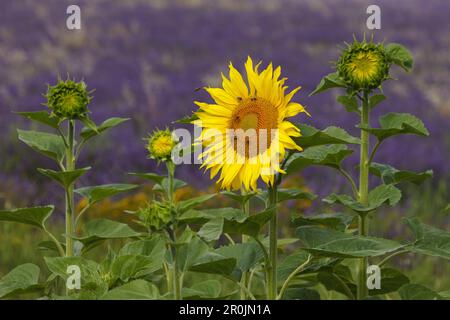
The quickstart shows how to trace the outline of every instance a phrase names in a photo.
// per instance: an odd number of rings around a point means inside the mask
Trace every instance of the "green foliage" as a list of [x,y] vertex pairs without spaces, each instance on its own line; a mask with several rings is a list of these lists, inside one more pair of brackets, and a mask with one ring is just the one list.
[[320,145],[333,144],[360,144],[360,139],[352,136],[343,129],[338,127],[332,126],[326,128],[322,130],[317,129],[311,126],[304,124],[297,124],[297,126],[300,130],[302,136],[294,138],[294,141],[304,149],[311,147]]
[[391,166],[383,164],[376,163],[372,163],[370,167],[370,172],[375,175],[381,178],[384,184],[396,184],[404,182],[409,182],[418,185],[422,183],[427,179],[432,178],[433,174],[433,170],[428,170],[424,172],[419,173],[415,173],[410,171],[396,169]]
[[42,286],[38,282],[40,271],[39,267],[35,265],[30,263],[26,263],[18,266],[12,270],[7,274],[0,279],[0,298],[5,298],[9,295],[19,294],[33,292],[42,289]]
[[81,177],[83,175],[89,170],[92,168],[88,167],[85,167],[87,168],[83,168],[69,171],[62,171],[58,172],[53,170],[47,169],[38,168],[37,170],[42,174],[56,181],[66,189],[73,185],[75,181]]
[[45,229],[45,223],[54,211],[54,206],[46,206],[42,207],[24,208],[9,210],[0,210],[0,221],[8,221],[17,222],[30,225],[37,227],[41,229]]
[[65,148],[64,141],[57,135],[43,132],[22,130],[18,129],[17,131],[19,140],[23,142],[38,152],[57,161],[57,162],[61,162],[65,156]]

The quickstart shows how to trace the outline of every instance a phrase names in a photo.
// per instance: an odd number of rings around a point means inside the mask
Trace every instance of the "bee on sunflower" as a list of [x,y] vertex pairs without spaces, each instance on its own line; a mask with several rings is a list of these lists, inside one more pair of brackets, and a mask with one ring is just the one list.
[[222,74],[222,88],[205,88],[215,103],[194,102],[200,109],[194,114],[199,118],[191,122],[202,128],[202,133],[197,140],[204,148],[204,152],[200,154],[203,167],[210,171],[211,180],[219,174],[218,182],[222,189],[233,190],[256,190],[259,177],[269,186],[273,186],[275,173],[285,173],[280,166],[280,159],[284,158],[286,150],[303,150],[292,139],[301,135],[300,130],[287,119],[302,113],[309,114],[302,105],[291,100],[300,89],[298,86],[287,94],[286,78],[281,78],[281,67],[274,68],[271,62],[263,71],[259,72],[260,62],[255,67],[252,60],[249,56],[245,64],[246,82],[238,70],[230,63],[229,68],[229,79]]

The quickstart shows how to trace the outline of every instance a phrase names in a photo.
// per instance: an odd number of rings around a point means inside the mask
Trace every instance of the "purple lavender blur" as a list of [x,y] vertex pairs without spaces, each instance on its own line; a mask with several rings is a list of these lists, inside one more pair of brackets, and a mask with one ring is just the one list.
[[[96,88],[90,108],[96,123],[113,116],[131,117],[131,121],[111,130],[107,137],[100,138],[82,156],[80,166],[87,163],[93,166],[93,171],[81,180],[82,185],[127,181],[126,171],[155,171],[155,163],[146,159],[142,138],[157,126],[162,128],[194,110],[193,101],[208,99],[204,93],[195,91],[196,87],[219,84],[221,71],[226,71],[229,60],[241,69],[247,55],[282,66],[291,88],[301,84],[302,88],[296,100],[307,106],[312,118],[297,119],[319,127],[339,125],[356,134],[356,116],[347,114],[335,101],[337,90],[309,98],[309,94],[324,75],[332,71],[331,61],[335,60],[344,41],[351,41],[354,33],[360,38],[365,31],[366,9],[369,4],[379,4],[382,10],[382,30],[375,33],[375,41],[400,42],[413,52],[416,66],[410,75],[395,69],[393,75],[399,81],[392,81],[385,86],[385,92],[389,99],[378,107],[375,113],[410,112],[423,119],[431,134],[430,139],[411,136],[397,138],[384,143],[375,161],[389,163],[398,168],[417,170],[434,169],[436,179],[450,177],[450,139],[450,93],[448,89],[450,77],[450,19],[450,1],[358,1],[354,0],[324,1],[311,0],[299,1],[199,1],[110,1],[21,0],[2,2],[0,14],[0,131],[0,180],[0,203],[7,202],[13,205],[28,205],[44,203],[59,199],[60,190],[36,172],[35,167],[46,167],[54,165],[17,141],[15,129],[30,127],[30,123],[13,114],[12,111],[41,110],[47,83],[54,84],[57,76],[69,74],[77,79],[83,78],[90,88]],[[310,187],[317,192],[337,185],[334,172],[312,170],[304,173],[315,181]],[[76,2],[82,9],[82,31],[68,31],[65,24],[67,6]],[[199,186],[209,185],[207,177],[200,174],[197,166],[185,166],[180,170],[183,178]]]

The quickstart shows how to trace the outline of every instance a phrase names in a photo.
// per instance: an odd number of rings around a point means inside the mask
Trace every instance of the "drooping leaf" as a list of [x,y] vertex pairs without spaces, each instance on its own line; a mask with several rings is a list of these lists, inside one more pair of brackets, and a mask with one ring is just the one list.
[[161,299],[158,288],[153,284],[147,281],[140,279],[138,279],[125,284],[121,286],[115,288],[109,291],[99,298],[102,300],[152,300]]
[[398,290],[398,291],[402,300],[441,300],[442,298],[438,293],[422,285],[418,284],[407,284],[403,286]]
[[413,64],[413,59],[412,55],[408,49],[401,45],[396,43],[389,43],[385,48],[386,53],[389,60],[391,62],[401,67],[406,71],[408,72],[412,70]]
[[401,287],[409,283],[409,278],[397,269],[391,268],[383,268],[380,270],[381,278],[380,282],[381,288],[379,289],[375,289],[369,290],[369,295],[376,295],[385,294],[397,291]]
[[279,283],[283,283],[294,270],[298,267],[303,264],[307,261],[309,255],[307,252],[303,251],[299,251],[292,254],[288,256],[282,260],[278,267],[277,274],[277,278]]
[[373,162],[370,167],[370,172],[375,175],[381,178],[384,184],[395,184],[405,182],[409,182],[418,185],[422,183],[427,179],[433,177],[433,170],[428,170],[423,172],[417,173],[409,171],[395,169],[394,167],[384,164],[377,163]]
[[49,133],[43,132],[22,130],[18,129],[18,139],[26,144],[38,152],[59,162],[61,162],[65,155],[65,146],[63,141],[61,137],[57,135]]
[[297,236],[303,244],[302,249],[303,249],[315,255],[322,256],[344,258],[353,258],[377,256],[382,255],[397,250],[403,246],[395,241],[379,238],[358,236],[329,229],[313,226],[304,226],[299,228],[295,231]]
[[334,144],[335,145],[324,145],[311,147],[300,153],[296,153],[292,155],[289,159],[286,164],[286,172],[289,173],[297,171],[311,165],[319,165],[328,166],[334,168],[340,168],[342,160],[354,152],[346,146]]
[[48,112],[44,111],[35,111],[33,112],[16,112],[16,115],[17,114],[31,120],[47,125],[55,129],[59,127],[60,121],[58,117],[52,117]]
[[81,132],[81,136],[84,140],[88,140],[93,137],[101,133],[122,123],[129,120],[129,118],[124,118],[114,117],[106,120],[100,125],[97,127],[97,131],[96,131],[92,128],[89,126],[84,127]]
[[343,213],[323,213],[325,214],[320,214],[312,216],[302,216],[293,218],[291,223],[293,227],[297,227],[309,225],[319,225],[327,227],[333,229],[342,231],[346,230],[349,225],[351,224],[355,217],[355,216],[349,214]]
[[238,279],[242,273],[247,271],[254,267],[258,263],[264,258],[264,254],[261,247],[257,243],[252,241],[253,242],[238,243],[233,245],[223,246],[215,250],[215,252],[225,257],[230,258],[234,258],[236,261],[236,267],[240,272],[237,277]]
[[339,203],[357,212],[362,213],[373,211],[385,203],[387,203],[391,206],[394,206],[401,198],[401,191],[393,185],[384,185],[384,184],[375,188],[369,192],[368,199],[368,205],[365,205],[355,200],[351,197],[347,195],[338,195],[334,193],[323,199],[324,202],[332,204],[335,203]]
[[203,241],[197,237],[193,237],[190,241],[179,246],[177,252],[177,256],[178,266],[181,271],[186,271],[193,265],[197,263],[200,259],[206,255],[209,250],[208,245]]
[[409,249],[410,250],[418,253],[450,259],[450,232],[430,226],[426,224],[421,223],[417,218],[405,218],[404,220],[409,227],[412,231],[415,237],[414,241]]
[[184,299],[192,300],[193,299],[219,299],[221,291],[222,291],[222,287],[221,283],[217,280],[211,279],[212,280],[201,281],[203,282],[196,283],[190,288],[183,288],[182,294]]
[[[95,134],[99,134],[101,132],[97,131],[99,130],[96,124],[87,116],[83,116],[78,119],[85,125],[85,127],[89,130],[95,133]],[[82,131],[83,133],[83,130]]]
[[320,145],[333,144],[360,144],[360,139],[352,136],[343,129],[338,127],[332,126],[326,128],[322,130],[317,129],[311,126],[304,124],[297,124],[297,126],[300,130],[302,136],[294,138],[294,141],[300,146],[305,149],[311,147]]
[[16,294],[32,292],[38,290],[42,288],[38,283],[39,275],[40,271],[39,267],[31,263],[26,263],[16,267],[7,274],[0,279],[0,298],[2,298]]
[[165,179],[165,176],[159,175],[155,173],[128,173],[131,175],[139,177],[156,183],[159,184],[161,184],[162,180]]
[[56,171],[49,169],[44,169],[40,168],[36,169],[42,174],[56,181],[60,184],[65,188],[67,188],[71,186],[78,179],[88,171],[92,168],[90,167],[84,167],[86,168],[82,168],[70,171]]
[[52,213],[54,209],[53,205],[47,206],[26,208],[22,208],[10,210],[0,210],[0,221],[6,221],[17,222],[34,226],[43,229],[46,221]]
[[93,186],[85,187],[76,189],[75,192],[84,197],[87,198],[90,204],[100,201],[106,198],[111,197],[120,193],[129,191],[137,188],[137,185],[131,184],[104,184],[106,185]]
[[[43,241],[39,243],[38,242],[37,249],[40,250],[45,250],[54,251],[54,252],[59,254],[59,249],[56,245],[54,241]],[[61,243],[60,241],[60,244],[64,251],[65,251],[65,243]]]
[[100,244],[104,241],[109,239],[131,238],[140,236],[140,234],[132,229],[126,224],[111,220],[107,219],[97,219],[89,221],[86,225],[85,228],[84,236],[80,237],[72,237],[84,244],[83,251],[85,252]]
[[416,117],[410,114],[406,113],[390,113],[383,115],[379,119],[380,128],[360,127],[362,130],[366,131],[375,136],[381,141],[386,139],[392,136],[402,134],[413,134],[421,136],[428,136],[429,134],[422,121]]
[[335,73],[331,73],[326,76],[322,78],[320,82],[316,88],[313,92],[311,92],[309,96],[311,96],[329,89],[339,87],[345,87],[345,82],[341,79],[337,73],[336,71]]
[[340,293],[346,296],[351,299],[353,299],[356,293],[356,286],[346,278],[340,276],[342,275],[336,273],[334,269],[333,272],[328,272],[322,271],[318,273],[317,278],[319,282],[325,286],[327,290],[332,290]]
[[343,105],[347,111],[348,112],[354,112],[358,114],[360,114],[359,105],[358,107],[358,102],[355,96],[342,95],[337,97],[337,101]]
[[111,267],[112,274],[124,282],[127,282],[131,279],[136,279],[145,276],[158,270],[162,267],[162,261],[161,257],[157,257],[161,260],[155,260],[156,257],[140,255],[133,255],[121,255],[117,257],[114,260]]

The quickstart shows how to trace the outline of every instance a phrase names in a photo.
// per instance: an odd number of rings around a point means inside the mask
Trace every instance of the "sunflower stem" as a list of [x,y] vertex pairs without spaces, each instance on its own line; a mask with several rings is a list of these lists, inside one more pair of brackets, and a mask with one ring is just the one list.
[[[243,273],[240,280],[242,285],[240,288],[241,288],[240,292],[240,296],[241,300],[246,300],[247,298],[247,291],[243,288],[245,287],[246,288],[247,286],[249,274],[247,270],[246,272],[243,272]],[[244,213],[245,216],[248,217],[250,213],[249,202],[248,200],[244,200],[242,204],[242,209]],[[242,243],[247,243],[248,239],[246,235],[242,235]],[[244,196],[248,193],[243,189],[242,188],[241,193]]]
[[270,265],[268,269],[267,282],[268,286],[267,291],[267,298],[270,300],[275,300],[277,297],[277,191],[278,187],[276,183],[275,185],[269,187],[269,198],[268,209],[272,211],[272,217],[270,221],[269,230],[269,251]]
[[[65,215],[66,231],[65,229],[66,237],[66,250],[65,254],[67,258],[74,255],[74,250],[73,241],[72,237],[74,233],[74,189],[73,184],[66,188],[65,193],[66,210]],[[74,148],[75,122],[74,120],[69,120],[68,125],[68,134],[66,152],[66,165],[65,167],[67,171],[71,171],[75,169]]]
[[177,217],[174,208],[174,180],[175,166],[172,161],[168,160],[166,163],[168,178],[168,185],[167,196],[169,204],[169,208],[172,216],[172,224],[171,237],[172,243],[171,248],[173,264],[172,267],[173,277],[172,281],[173,287],[173,295],[175,300],[182,300],[181,289],[181,278],[179,274],[177,259],[177,254],[176,241],[177,237],[176,232]]
[[[360,167],[359,184],[359,202],[364,205],[368,204],[369,174],[369,133],[361,129]],[[366,298],[368,294],[367,281],[367,273],[368,257],[360,258],[358,269],[358,275],[357,296],[358,300]],[[369,95],[368,91],[364,91],[362,104],[361,123],[361,127],[367,127],[369,124]],[[359,235],[364,236],[368,235],[369,224],[367,214],[359,214]]]

